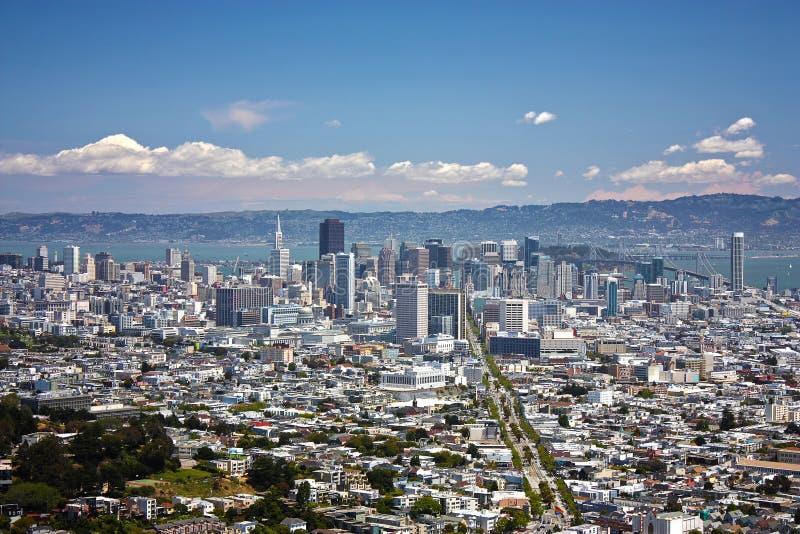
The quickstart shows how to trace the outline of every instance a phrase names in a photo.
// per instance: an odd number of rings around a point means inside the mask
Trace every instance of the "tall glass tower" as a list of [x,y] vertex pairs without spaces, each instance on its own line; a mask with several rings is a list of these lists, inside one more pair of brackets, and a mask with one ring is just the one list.
[[744,232],[736,232],[732,234],[731,241],[730,259],[731,265],[731,286],[734,293],[739,293],[743,291],[744,287],[743,281],[744,249]]
[[606,314],[607,317],[616,317],[618,314],[618,280],[613,277],[608,277],[606,283],[606,303],[607,307]]

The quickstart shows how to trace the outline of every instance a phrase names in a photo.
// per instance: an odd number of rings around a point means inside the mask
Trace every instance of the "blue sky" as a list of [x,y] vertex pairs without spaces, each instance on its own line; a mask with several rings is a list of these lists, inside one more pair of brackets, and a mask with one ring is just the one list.
[[800,46],[795,32],[800,22],[800,2],[560,2],[556,3],[390,2],[4,2],[0,9],[0,211],[111,210],[156,212],[278,208],[407,209],[433,210],[607,198],[660,199],[687,194],[737,192],[797,197],[800,172]]

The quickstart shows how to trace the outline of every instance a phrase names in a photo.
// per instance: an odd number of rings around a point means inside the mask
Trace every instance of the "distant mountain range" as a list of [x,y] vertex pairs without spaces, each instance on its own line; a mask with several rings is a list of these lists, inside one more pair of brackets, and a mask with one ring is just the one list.
[[659,202],[625,201],[595,201],[546,205],[498,206],[481,210],[464,209],[444,212],[381,212],[359,213],[308,210],[223,212],[199,214],[167,214],[159,215],[91,212],[86,214],[54,213],[39,214],[11,213],[0,215],[0,240],[33,242],[61,240],[79,242],[212,242],[219,241],[266,242],[275,230],[276,213],[280,213],[285,241],[292,244],[317,242],[319,222],[328,217],[340,218],[345,224],[347,241],[380,242],[391,234],[401,239],[421,241],[431,237],[439,237],[448,242],[511,239],[520,239],[526,235],[540,235],[543,243],[609,242],[621,239],[627,242],[653,241],[658,235],[676,243],[710,244],[714,237],[728,236],[732,231],[744,231],[749,243],[793,247],[800,247],[800,199],[726,194],[691,196]]

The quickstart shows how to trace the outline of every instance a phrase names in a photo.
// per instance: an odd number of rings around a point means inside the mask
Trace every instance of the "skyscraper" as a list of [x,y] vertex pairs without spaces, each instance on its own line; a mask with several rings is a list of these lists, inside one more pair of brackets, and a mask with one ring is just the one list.
[[63,249],[64,271],[65,275],[80,273],[80,248],[77,246],[65,246]]
[[523,260],[524,262],[524,266],[527,268],[531,266],[531,258],[533,254],[538,253],[540,245],[540,240],[539,236],[526,236],[524,240],[524,256]]
[[740,232],[732,233],[731,242],[730,260],[731,266],[731,278],[732,290],[736,293],[742,292],[744,288],[743,280],[744,252],[744,233]]
[[396,338],[398,343],[408,339],[413,339],[428,335],[428,286],[411,277],[405,277],[395,284],[395,298]]
[[408,261],[408,273],[412,274],[420,279],[424,279],[425,272],[429,267],[429,250],[425,248],[421,247],[409,250],[407,255]]
[[167,248],[165,252],[165,261],[168,267],[176,267],[180,265],[181,257],[181,252],[179,248]]
[[618,314],[618,280],[613,277],[608,277],[606,281],[606,317],[616,317]]
[[320,259],[324,254],[334,254],[344,252],[344,224],[337,219],[329,218],[319,224],[319,255]]
[[507,332],[528,332],[528,313],[529,309],[527,300],[521,299],[502,299],[499,303],[499,330]]
[[287,278],[290,265],[290,250],[285,248],[276,248],[271,250],[269,264],[269,272],[274,276],[282,278]]
[[[429,333],[444,333],[452,335],[457,339],[464,339],[466,336],[466,312],[465,295],[464,291],[455,289],[429,289],[428,296]],[[435,325],[449,324],[453,327],[451,332],[443,332]],[[451,317],[452,321],[445,321],[441,319],[435,319],[438,318]]]
[[187,282],[193,282],[195,274],[195,262],[191,258],[188,250],[183,253],[180,265],[181,271],[181,280]]
[[273,304],[273,291],[271,286],[267,287],[246,287],[218,288],[216,291],[216,322],[217,326],[238,326],[237,316],[237,312],[245,310],[254,311]]
[[95,261],[93,256],[89,253],[87,253],[81,265],[81,272],[86,273],[89,280],[96,280],[96,274]]
[[393,249],[386,247],[381,249],[378,260],[378,278],[381,285],[387,287],[394,283],[396,275],[397,254]]
[[334,299],[333,303],[344,309],[346,314],[352,314],[355,307],[355,263],[353,253],[348,253],[340,252],[335,255]]
[[599,296],[599,274],[596,272],[589,272],[584,277],[584,299],[591,300],[597,300]]
[[277,223],[275,235],[274,245],[274,249],[283,249],[283,237],[280,220],[280,216],[278,213],[277,218]]
[[501,262],[506,263],[513,263],[518,261],[519,251],[518,244],[516,240],[503,240],[500,244],[500,256]]

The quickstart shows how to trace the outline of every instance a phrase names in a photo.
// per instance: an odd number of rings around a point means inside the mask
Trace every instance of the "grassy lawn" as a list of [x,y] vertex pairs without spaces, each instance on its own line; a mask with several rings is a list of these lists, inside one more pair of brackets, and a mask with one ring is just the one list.
[[148,479],[129,481],[129,486],[141,486],[148,485],[156,487],[154,497],[160,500],[168,500],[175,495],[180,495],[188,497],[215,497],[226,496],[238,493],[255,493],[257,492],[243,481],[216,476],[204,471],[196,469],[184,469],[175,471],[166,471],[154,474]]

